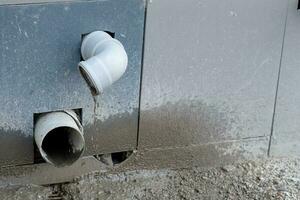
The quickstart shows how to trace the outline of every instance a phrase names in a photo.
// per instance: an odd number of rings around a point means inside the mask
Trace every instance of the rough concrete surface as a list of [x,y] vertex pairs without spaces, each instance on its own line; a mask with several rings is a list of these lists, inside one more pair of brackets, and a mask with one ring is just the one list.
[[122,200],[127,199],[204,199],[300,199],[300,159],[294,159],[274,159],[246,162],[207,169],[199,168],[192,168],[172,170],[168,169],[158,170],[140,170],[123,173],[113,174],[103,174],[96,172],[79,177],[71,183],[47,186],[8,186],[0,188],[0,193],[1,199],[64,199],[68,200],[72,199],[76,200],[85,199],[118,199]]

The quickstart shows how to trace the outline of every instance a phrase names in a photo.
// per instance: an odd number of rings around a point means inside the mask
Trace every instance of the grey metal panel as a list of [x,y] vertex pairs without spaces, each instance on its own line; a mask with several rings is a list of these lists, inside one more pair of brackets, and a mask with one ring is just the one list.
[[277,79],[278,73],[286,12],[286,1],[278,0],[231,0],[227,1],[211,0],[207,1],[191,0],[159,0],[148,2],[144,62],[142,85],[139,148],[163,148],[199,144],[265,136],[270,134]]
[[[1,129],[0,152],[0,165],[33,163],[33,113],[70,108],[83,108],[83,122],[87,144],[86,154],[93,154],[109,151],[117,151],[136,148],[137,126],[140,72],[142,52],[144,13],[144,2],[139,0],[112,0],[108,1],[80,2],[7,6],[0,6],[0,102],[0,125]],[[80,54],[81,34],[88,33],[95,30],[104,30],[115,32],[115,37],[121,41],[124,45],[129,57],[129,65],[125,75],[112,87],[107,90],[99,97],[93,98],[85,82],[80,76],[77,64],[80,60]],[[122,140],[113,141],[113,138],[121,136]],[[121,124],[117,124],[118,129],[114,128],[119,121],[125,121]]]
[[290,0],[285,38],[283,50],[282,65],[281,69],[276,110],[275,115],[274,128],[271,145],[271,155],[280,156],[300,156],[300,89],[299,91],[300,82],[300,28],[299,24],[300,20],[300,10],[297,10],[297,0]]

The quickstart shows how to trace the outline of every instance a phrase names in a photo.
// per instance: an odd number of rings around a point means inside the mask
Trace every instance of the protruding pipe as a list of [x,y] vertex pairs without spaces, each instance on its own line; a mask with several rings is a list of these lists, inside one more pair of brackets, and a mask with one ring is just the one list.
[[43,115],[38,118],[35,124],[34,131],[34,136],[36,144],[39,150],[41,155],[45,161],[58,167],[67,166],[72,164],[79,159],[83,152],[85,147],[85,143],[83,135],[83,130],[80,122],[77,115],[74,111],[69,110],[67,111],[63,111],[51,112]]
[[121,77],[125,72],[127,67],[128,61],[127,54],[122,44],[117,40],[113,38],[105,32],[101,31],[96,31],[91,33],[84,37],[81,47],[81,51],[82,57],[85,61],[81,61],[79,64],[79,68],[81,73],[92,90],[93,94],[96,95],[100,94],[104,89],[111,85]]

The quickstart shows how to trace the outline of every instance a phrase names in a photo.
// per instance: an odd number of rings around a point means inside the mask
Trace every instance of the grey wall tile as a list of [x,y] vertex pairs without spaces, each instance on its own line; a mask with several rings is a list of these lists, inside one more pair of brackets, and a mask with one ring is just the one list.
[[286,11],[286,1],[278,0],[255,0],[251,1],[239,0],[220,1],[216,0],[203,1],[195,0],[151,0],[148,5],[145,44],[144,64],[142,86],[139,147],[144,148],[179,146],[185,146],[193,144],[204,144],[210,142],[270,135],[271,125],[280,57]]

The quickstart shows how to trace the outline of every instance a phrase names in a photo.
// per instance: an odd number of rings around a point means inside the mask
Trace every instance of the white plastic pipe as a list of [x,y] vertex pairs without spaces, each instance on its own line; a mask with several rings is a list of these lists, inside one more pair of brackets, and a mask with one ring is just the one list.
[[92,90],[93,94],[96,95],[100,94],[104,89],[111,85],[121,77],[125,72],[127,67],[128,61],[127,54],[122,44],[117,40],[113,38],[105,32],[101,31],[96,31],[91,33],[84,37],[81,47],[81,53],[84,60],[79,63],[79,68],[83,76]]
[[85,143],[83,135],[83,129],[77,115],[74,111],[69,110],[67,111],[63,111],[51,112],[43,115],[38,118],[35,124],[34,131],[34,135],[35,141],[40,153],[44,160],[51,164],[58,167],[67,166],[72,164],[79,159],[83,152],[85,147]]

